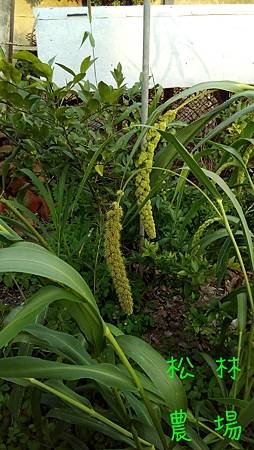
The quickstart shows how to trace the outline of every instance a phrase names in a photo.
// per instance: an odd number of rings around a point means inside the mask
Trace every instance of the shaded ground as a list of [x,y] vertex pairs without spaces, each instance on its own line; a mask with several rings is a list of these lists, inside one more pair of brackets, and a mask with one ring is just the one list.
[[[188,313],[191,306],[205,312],[212,299],[217,298],[221,298],[242,284],[243,279],[241,273],[237,270],[231,270],[228,275],[222,288],[217,289],[215,281],[212,281],[208,284],[200,288],[200,294],[199,299],[191,304],[185,300],[182,296],[177,293],[176,289],[171,287],[170,279],[165,276],[159,276],[155,283],[151,283],[151,288],[144,294],[144,313],[148,315],[152,318],[154,324],[142,337],[155,348],[166,356],[169,348],[175,355],[182,353],[196,351],[210,352],[211,348],[209,343],[211,339],[188,327],[189,320]],[[20,292],[17,288],[8,288],[2,283],[0,283],[0,304],[10,306],[17,306],[22,303],[23,298]],[[216,332],[216,326],[213,331]]]
[[[200,288],[199,294],[199,299],[191,304],[179,295],[176,295],[169,285],[163,282],[152,288],[145,294],[146,304],[144,312],[153,318],[154,324],[148,332],[144,334],[143,338],[162,353],[166,356],[169,348],[174,355],[178,355],[182,353],[199,352],[210,352],[211,348],[211,338],[200,332],[195,332],[194,329],[188,326],[190,320],[188,315],[191,305],[199,311],[205,313],[213,298],[222,298],[236,288],[242,286],[243,278],[241,272],[237,270],[231,270],[228,275],[222,288],[216,288],[216,281],[212,281],[208,284]],[[216,323],[213,332],[217,333]]]
[[148,306],[143,310],[152,317],[155,325],[143,336],[143,338],[162,353],[165,354],[170,350],[174,355],[181,353],[189,353],[193,348],[196,351],[210,351],[209,340],[204,339],[200,341],[200,335],[192,332],[186,328],[188,306],[186,301],[179,295],[174,295],[166,285],[156,286],[151,292],[148,292],[147,297],[153,296],[154,306],[151,307],[148,300]]
[[[140,337],[157,349],[164,357],[168,356],[169,348],[172,355],[179,356],[200,352],[210,353],[212,341],[211,338],[201,331],[196,332],[193,325],[190,313],[190,308],[194,306],[203,317],[206,322],[205,313],[214,298],[222,298],[226,295],[242,285],[243,279],[241,272],[238,270],[230,270],[222,288],[217,289],[215,279],[206,285],[202,286],[199,291],[199,298],[195,302],[191,302],[181,296],[175,287],[172,286],[170,277],[163,275],[157,275],[149,273],[147,283],[149,287],[148,291],[144,295],[144,303],[143,313],[152,318],[153,326],[150,325],[148,331]],[[6,308],[18,306],[23,302],[23,297],[20,291],[16,288],[8,288],[2,283],[0,283],[0,321],[4,319]],[[219,331],[214,323],[213,333],[215,334]],[[151,276],[154,280],[148,280]],[[253,275],[249,273],[250,279]]]
[[4,305],[17,306],[22,303],[23,299],[21,293],[16,289],[12,288],[10,289],[3,285],[3,283],[0,283],[0,303]]

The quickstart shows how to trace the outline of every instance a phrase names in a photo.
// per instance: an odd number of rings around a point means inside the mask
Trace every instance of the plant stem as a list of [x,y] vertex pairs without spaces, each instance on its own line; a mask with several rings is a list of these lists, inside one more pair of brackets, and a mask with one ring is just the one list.
[[96,289],[97,275],[97,271],[99,256],[101,247],[101,243],[103,238],[103,229],[101,221],[100,220],[99,227],[99,240],[96,253],[94,269],[93,270],[94,274],[93,279],[93,290],[94,296],[96,293]]
[[134,441],[135,442],[137,446],[137,450],[143,450],[143,447],[139,439],[137,431],[133,423],[132,422],[131,427],[132,433]]
[[[224,437],[206,425],[202,422],[197,419],[196,420],[196,424],[197,424],[202,428],[208,431],[216,436],[222,440],[226,441],[225,440]],[[234,448],[238,449],[241,448],[232,442],[228,442],[228,444],[232,446]]]
[[[60,398],[64,401],[81,410],[90,416],[96,419],[125,436],[131,438],[133,434],[126,430],[117,424],[116,424],[99,413],[92,408],[90,408],[87,406],[70,397],[64,393],[34,378],[24,378],[32,384],[47,391]],[[140,442],[147,446],[153,445],[147,441],[146,441],[139,437]]]
[[142,220],[140,217],[140,223],[139,234],[140,238],[139,243],[139,249],[141,253],[143,252],[144,248],[144,241],[145,235],[144,230],[144,226],[142,222]]
[[0,198],[0,203],[4,204],[7,208],[21,220],[36,238],[40,243],[43,247],[50,251],[52,251],[52,250],[47,242],[38,232],[22,214],[11,204],[11,202],[1,197]]
[[[93,39],[92,17],[92,7],[91,0],[87,0],[88,11],[88,15],[90,27],[90,32]],[[94,74],[96,86],[98,85],[96,69],[95,61],[94,60],[93,66],[94,64]],[[90,38],[90,42],[92,49],[92,50],[93,59],[95,59],[95,55],[94,46],[95,45],[91,44],[91,40]]]
[[13,281],[20,293],[23,300],[24,302],[26,299],[26,297],[22,289],[17,281],[15,276],[11,275],[11,277]]
[[247,392],[246,393],[246,398],[248,399],[252,390],[254,387],[254,382],[253,371],[252,373],[252,378],[249,384],[249,387]]
[[237,256],[244,278],[251,308],[252,315],[254,318],[254,304],[253,297],[248,277],[243,260],[241,253],[238,246],[231,228],[228,221],[223,204],[223,203],[222,199],[217,199],[217,202],[220,208],[225,226],[228,233],[230,237],[236,252]]
[[247,366],[247,370],[245,388],[244,399],[247,400],[249,389],[249,385],[251,382],[250,377],[251,379],[251,358],[253,350],[252,345],[254,338],[254,304],[252,292],[248,277],[242,257],[241,253],[238,246],[233,233],[229,224],[224,208],[222,199],[218,199],[217,202],[220,208],[225,226],[228,233],[230,237],[236,252],[237,257],[242,271],[246,285],[246,287],[250,304],[252,317],[252,323],[248,343]]
[[143,450],[142,444],[141,443],[139,439],[137,431],[134,425],[129,417],[127,413],[126,408],[123,402],[120,394],[118,390],[117,389],[113,389],[113,392],[116,399],[122,412],[125,421],[130,427],[132,432],[133,438],[134,441],[137,447],[137,450]]
[[247,377],[245,387],[244,400],[247,400],[249,396],[251,391],[251,387],[253,384],[253,377],[251,380],[251,371],[252,355],[253,351],[254,335],[254,320],[252,317],[252,324],[249,336],[248,345],[247,367]]
[[[241,329],[239,332],[238,346],[237,351],[237,360],[239,363],[240,359],[241,350],[242,344],[242,340],[243,332]],[[239,372],[237,372],[236,377],[235,381],[234,379],[233,390],[233,398],[236,398],[237,390],[237,386],[239,378]]]
[[131,376],[147,409],[155,428],[159,435],[164,449],[167,450],[167,444],[161,424],[148,398],[147,397],[142,384],[135,370],[131,365],[118,343],[112,334],[107,326],[105,326],[104,331],[105,336],[113,347],[115,351],[126,368]]

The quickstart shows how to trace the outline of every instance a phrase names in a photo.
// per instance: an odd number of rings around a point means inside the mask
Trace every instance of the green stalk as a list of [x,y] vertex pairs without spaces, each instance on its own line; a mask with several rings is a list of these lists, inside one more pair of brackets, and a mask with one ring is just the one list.
[[253,376],[250,382],[249,387],[249,388],[247,392],[246,398],[248,399],[252,390],[254,387],[254,380]]
[[99,226],[99,240],[96,252],[95,262],[93,272],[94,273],[93,280],[93,291],[94,295],[96,294],[97,270],[99,257],[101,248],[101,244],[103,237],[102,229],[102,225],[100,221]]
[[119,405],[120,409],[127,424],[128,425],[130,426],[132,433],[133,439],[136,445],[138,450],[143,450],[143,446],[142,445],[140,442],[137,431],[134,425],[129,417],[127,413],[126,408],[124,404],[118,389],[113,389],[113,393],[117,402]]
[[235,167],[239,167],[239,164],[235,162],[231,161],[227,162],[222,165],[217,169],[216,174],[219,175],[226,169],[232,167],[232,166]]
[[[240,356],[241,352],[242,344],[243,331],[241,329],[239,332],[238,344],[237,353],[237,358],[239,362],[240,360]],[[234,379],[233,390],[233,397],[235,400],[237,391],[237,386],[239,379],[239,372],[237,372],[236,377],[235,381]]]
[[253,385],[254,380],[252,379],[251,378],[251,366],[253,349],[254,335],[254,319],[253,319],[248,342],[248,347],[247,366],[247,378],[245,386],[244,400],[247,400],[250,394],[251,390],[251,388]]
[[[200,425],[199,426],[207,431],[208,431],[216,436],[220,439],[225,441],[224,437],[218,433],[214,430],[209,427],[202,422],[197,419],[196,420],[196,424]],[[231,441],[227,443],[232,446],[232,447],[236,449],[240,449],[240,447],[236,444],[235,444]]]
[[126,368],[131,376],[147,409],[155,428],[159,434],[164,450],[167,450],[167,444],[161,424],[148,398],[147,397],[142,384],[135,370],[131,365],[120,346],[119,345],[107,326],[105,326],[104,331],[105,336],[113,347],[115,351]]
[[[92,9],[91,0],[87,0],[88,14],[89,21],[90,27],[90,33],[93,38],[92,18]],[[95,62],[94,60],[93,66],[94,64],[94,74],[96,86],[98,85],[97,75]],[[94,45],[91,45],[92,49],[93,60],[95,57]],[[91,43],[91,38],[90,40],[90,45]]]
[[225,226],[228,233],[234,246],[239,263],[244,277],[245,282],[251,309],[252,317],[252,324],[249,337],[248,345],[247,368],[246,381],[245,388],[244,399],[247,400],[248,396],[251,374],[251,358],[253,349],[252,348],[252,342],[254,338],[254,303],[251,288],[248,277],[242,257],[241,253],[238,246],[233,233],[229,224],[224,208],[222,199],[217,199],[217,202],[220,208]]
[[[64,401],[77,408],[83,411],[83,412],[96,419],[120,433],[124,436],[129,437],[127,438],[132,438],[132,434],[128,431],[113,422],[97,412],[93,409],[85,405],[52,387],[34,378],[25,378],[25,380],[38,387],[51,393],[56,396],[60,398]],[[153,445],[147,441],[146,441],[139,437],[140,442],[147,446]]]
[[[197,189],[206,199],[207,201],[213,208],[216,212],[218,216],[220,216],[220,212],[209,196],[197,185],[193,182],[191,180],[187,179],[186,181],[191,185]],[[122,193],[123,192],[125,191],[127,186],[134,177],[135,177],[138,172],[144,170],[142,169],[137,169],[133,171],[132,171],[130,175],[126,181],[122,189]],[[155,167],[155,165],[152,169],[166,172],[181,178],[185,179],[185,177],[178,173],[172,170],[163,168]],[[144,205],[150,197],[150,195],[149,195],[137,210],[139,212],[140,210]],[[128,219],[130,220],[126,224],[124,220],[123,222],[126,227],[132,219]],[[127,215],[128,217],[128,212]]]
[[230,237],[234,247],[239,261],[246,285],[248,295],[251,308],[252,315],[254,318],[254,303],[251,289],[248,277],[242,257],[242,256],[229,223],[227,218],[222,199],[217,199],[217,202],[220,208],[226,229]]
[[24,302],[26,299],[26,297],[22,289],[17,281],[15,276],[11,275],[11,277],[18,290],[19,291],[21,296]]
[[21,220],[36,238],[40,243],[43,247],[50,251],[52,251],[52,250],[47,242],[38,232],[29,222],[11,203],[11,202],[1,197],[0,198],[0,203],[1,203],[7,207],[12,213]]

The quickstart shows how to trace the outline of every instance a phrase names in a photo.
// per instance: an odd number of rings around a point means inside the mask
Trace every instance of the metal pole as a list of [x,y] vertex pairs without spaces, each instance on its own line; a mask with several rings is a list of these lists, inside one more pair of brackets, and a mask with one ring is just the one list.
[[12,59],[13,51],[14,33],[15,21],[15,0],[10,0],[11,7],[10,16],[10,24],[9,39],[8,58],[8,59],[11,63]]
[[[144,124],[147,122],[148,114],[148,109],[149,87],[149,64],[150,42],[150,0],[144,0],[143,13],[143,51],[142,74],[142,90],[141,119],[141,123]],[[140,250],[142,250],[144,245],[144,228],[142,223],[140,220]]]
[[144,0],[143,15],[143,52],[142,75],[142,100],[141,115],[141,119],[142,125],[146,123],[148,116],[148,105],[149,83],[149,61],[150,39],[150,0]]

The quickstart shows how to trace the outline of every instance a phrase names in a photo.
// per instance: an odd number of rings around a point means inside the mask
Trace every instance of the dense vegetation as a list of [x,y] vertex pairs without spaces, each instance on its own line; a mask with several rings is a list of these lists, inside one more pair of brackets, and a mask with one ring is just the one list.
[[[253,218],[253,179],[254,87],[234,82],[204,83],[185,90],[164,102],[162,88],[156,85],[151,94],[147,126],[140,126],[141,86],[139,81],[131,88],[126,87],[120,63],[112,72],[112,86],[101,82],[94,86],[86,80],[86,71],[94,64],[90,57],[84,58],[78,75],[62,65],[73,79],[60,89],[52,80],[53,69],[28,52],[18,52],[15,56],[16,65],[9,64],[1,54],[0,104],[1,158],[0,168],[2,182],[0,228],[0,266],[2,293],[0,344],[1,449],[84,449],[127,448],[148,449],[185,448],[200,449],[253,448],[254,388]],[[228,99],[190,124],[179,119],[179,113],[185,106],[218,89],[231,93]],[[215,431],[214,421],[218,415],[224,416],[226,408],[236,412],[243,431],[240,442]],[[186,430],[191,441],[174,442],[168,414],[181,409],[187,412]],[[195,377],[169,376],[168,368],[171,355],[178,360],[188,357]],[[216,361],[223,357],[226,361],[238,357],[238,369],[234,380],[228,372],[222,379],[216,368]],[[19,305],[7,304],[5,295],[9,292],[22,298]],[[156,341],[152,336],[160,329],[164,330]],[[140,235],[140,219],[145,229],[145,236]],[[203,132],[211,121],[210,131]]]

